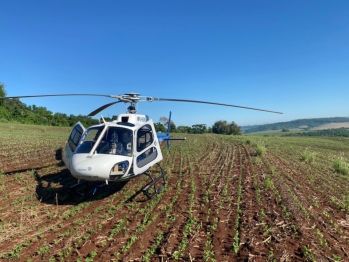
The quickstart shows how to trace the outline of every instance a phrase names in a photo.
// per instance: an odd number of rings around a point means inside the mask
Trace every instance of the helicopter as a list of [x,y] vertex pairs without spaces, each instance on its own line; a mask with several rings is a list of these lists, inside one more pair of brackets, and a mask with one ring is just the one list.
[[[95,194],[98,188],[109,184],[109,182],[118,182],[127,181],[142,175],[146,175],[152,180],[142,190],[143,194],[149,199],[160,193],[165,186],[166,182],[165,177],[166,173],[160,164],[163,158],[160,145],[166,141],[169,150],[171,140],[184,140],[187,138],[174,138],[170,136],[171,111],[169,117],[167,131],[164,133],[160,132],[156,132],[153,121],[146,115],[137,113],[136,104],[140,102],[166,101],[173,102],[184,102],[208,104],[241,108],[281,114],[280,112],[248,107],[204,101],[167,98],[155,98],[151,96],[142,96],[138,93],[128,93],[121,95],[83,94],[56,94],[3,97],[6,98],[22,98],[41,97],[64,96],[102,96],[119,100],[103,105],[92,112],[87,116],[94,116],[108,107],[121,102],[129,103],[126,113],[119,114],[115,120],[108,122],[102,117],[100,123],[86,128],[79,122],[75,124],[69,136],[64,149],[62,159],[72,176],[78,180],[77,184],[70,187],[71,188],[79,186],[87,181],[100,182],[99,186],[95,187],[93,194]],[[157,177],[153,177],[149,172],[150,168],[156,164],[160,169],[160,173]]]

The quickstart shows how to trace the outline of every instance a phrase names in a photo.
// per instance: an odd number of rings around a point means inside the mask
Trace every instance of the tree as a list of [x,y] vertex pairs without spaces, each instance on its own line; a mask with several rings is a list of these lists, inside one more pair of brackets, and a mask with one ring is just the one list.
[[229,131],[228,135],[241,135],[242,132],[240,127],[233,121],[229,124]]
[[53,121],[52,125],[55,126],[68,126],[69,124],[67,120],[67,115],[65,114],[59,113],[55,113],[53,116]]
[[216,121],[212,127],[212,132],[218,134],[226,134],[227,132],[227,128],[228,126],[227,121],[219,120],[220,121]]
[[176,132],[176,126],[173,121],[171,121],[170,130],[170,132]]
[[229,124],[228,125],[227,121],[219,120],[220,121],[216,121],[212,127],[212,132],[217,134],[236,135],[241,135],[241,131],[240,127],[236,125],[233,121]]
[[168,118],[164,116],[162,117],[160,117],[159,122],[164,126],[166,126],[168,122]]
[[192,125],[191,131],[193,132],[191,133],[200,134],[206,133],[207,130],[206,125],[207,124],[194,124],[196,125]]
[[4,84],[0,82],[0,97],[6,97],[7,94],[5,89],[5,85]]
[[191,133],[191,127],[187,126],[178,126],[176,130],[178,133]]
[[[6,97],[7,93],[6,94],[5,86],[4,84],[0,82],[0,97]],[[0,106],[2,106],[4,102],[3,103],[3,99],[0,99]]]
[[[165,130],[165,132],[168,128],[168,122],[170,120],[166,117],[164,116],[160,118],[159,123],[160,123],[164,126]],[[172,132],[176,132],[176,126],[172,120],[171,119],[170,130]]]
[[11,120],[11,114],[6,108],[1,106],[1,101],[0,103],[0,121],[5,121],[3,120],[7,121]]
[[166,129],[162,123],[158,122],[156,123],[154,123],[154,125],[156,132],[166,132]]

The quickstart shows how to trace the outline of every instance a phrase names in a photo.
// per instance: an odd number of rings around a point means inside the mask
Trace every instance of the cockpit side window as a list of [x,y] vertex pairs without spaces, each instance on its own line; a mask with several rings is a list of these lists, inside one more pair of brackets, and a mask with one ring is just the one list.
[[146,125],[144,126],[138,130],[137,135],[137,152],[140,152],[151,145],[153,143],[154,139],[154,137],[152,129],[150,125]]

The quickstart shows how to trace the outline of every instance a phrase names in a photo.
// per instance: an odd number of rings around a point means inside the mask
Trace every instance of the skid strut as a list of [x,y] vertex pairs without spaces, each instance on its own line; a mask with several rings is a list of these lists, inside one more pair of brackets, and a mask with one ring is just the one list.
[[[98,189],[107,185],[106,183],[99,183],[94,187],[92,195],[95,195]],[[79,180],[78,183],[75,184],[69,187],[70,189],[78,187],[86,183],[87,181],[84,180],[82,181]],[[79,192],[81,191],[76,190],[77,193],[82,196],[87,195],[87,193]]]
[[78,183],[75,184],[69,187],[71,189],[79,186],[86,183],[86,181],[84,180],[82,181],[78,180]]
[[[164,187],[166,183],[165,177],[166,173],[163,169],[160,164],[157,163],[157,164],[160,168],[160,175],[156,178],[154,179],[149,173],[145,172],[144,174],[146,174],[152,181],[148,184],[142,189],[143,193],[149,198],[147,199],[151,199],[156,195],[161,192]],[[157,189],[156,184],[159,182],[163,184],[158,188]],[[152,194],[150,191],[149,190],[155,191]],[[163,181],[160,181],[161,180]]]

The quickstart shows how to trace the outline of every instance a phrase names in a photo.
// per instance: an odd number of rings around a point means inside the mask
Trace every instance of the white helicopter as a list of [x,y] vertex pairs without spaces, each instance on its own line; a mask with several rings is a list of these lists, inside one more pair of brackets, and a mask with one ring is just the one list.
[[[185,138],[172,138],[170,134],[171,112],[168,122],[168,128],[166,133],[156,132],[153,121],[147,115],[137,114],[136,105],[139,102],[163,101],[200,103],[241,108],[283,114],[278,112],[254,108],[211,102],[192,100],[161,98],[156,98],[148,96],[142,96],[137,93],[127,93],[123,95],[79,94],[61,94],[20,96],[4,97],[7,98],[21,98],[38,97],[61,96],[101,96],[118,99],[118,101],[104,105],[89,114],[88,116],[94,116],[106,108],[119,102],[130,103],[126,114],[118,114],[117,119],[107,123],[102,116],[102,123],[86,128],[79,122],[74,126],[66,144],[63,155],[63,160],[73,177],[78,178],[78,183],[70,187],[72,188],[78,186],[87,181],[102,182],[102,184],[94,189],[93,195],[99,187],[103,185],[108,185],[109,182],[115,182],[126,181],[144,174],[151,178],[151,182],[142,189],[143,193],[150,199],[160,192],[164,187],[166,183],[165,178],[166,173],[159,163],[163,158],[160,146],[162,142],[166,141],[169,149],[169,140],[185,140]],[[150,175],[148,171],[155,164],[159,165],[160,171],[159,176],[155,178]],[[157,182],[162,183],[157,188]]]

